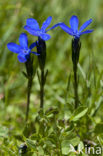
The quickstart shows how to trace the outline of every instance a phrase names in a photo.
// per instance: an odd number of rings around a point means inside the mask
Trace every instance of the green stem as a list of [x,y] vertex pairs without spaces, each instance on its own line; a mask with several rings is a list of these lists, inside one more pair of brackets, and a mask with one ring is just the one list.
[[40,108],[44,109],[43,108],[44,104],[44,87],[45,81],[44,70],[41,70],[41,77],[40,90]]
[[75,110],[78,106],[78,87],[77,74],[77,63],[75,61],[75,64],[73,64],[74,78],[74,88],[75,102]]
[[26,114],[26,122],[28,119],[29,113],[30,101],[30,97],[32,84],[32,78],[29,78],[28,80],[27,93],[27,101]]
[[79,39],[80,38],[74,38],[72,41],[72,59],[73,65],[74,79],[74,88],[75,102],[75,110],[78,106],[79,101],[78,98],[78,87],[77,72],[77,65],[79,61],[79,57],[80,53],[81,43]]
[[33,79],[33,60],[31,58],[25,63],[26,69],[26,73],[28,81],[27,88],[27,101],[26,114],[26,122],[28,119],[29,114],[30,100],[31,91]]

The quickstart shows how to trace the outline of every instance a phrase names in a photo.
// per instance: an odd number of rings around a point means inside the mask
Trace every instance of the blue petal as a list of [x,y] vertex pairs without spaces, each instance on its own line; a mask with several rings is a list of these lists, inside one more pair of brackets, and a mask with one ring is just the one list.
[[41,28],[42,32],[45,32],[46,28],[50,25],[52,18],[50,15],[43,23]]
[[73,35],[73,33],[72,29],[68,27],[68,26],[63,23],[59,26],[65,31],[65,32],[71,35]]
[[24,25],[24,29],[32,35],[36,36],[40,36],[40,31],[37,31],[32,29],[28,26],[26,25],[25,27]]
[[28,26],[33,29],[37,30],[41,30],[39,28],[39,24],[38,23],[35,19],[31,18],[28,18],[26,22],[27,26]]
[[59,26],[63,23],[62,22],[55,24],[55,25],[45,31],[48,32],[50,30],[51,30],[57,27],[58,26]]
[[16,44],[11,42],[12,43],[8,43],[7,46],[9,50],[15,53],[19,53],[21,51],[21,47],[20,46]]
[[75,16],[73,15],[70,19],[70,24],[71,28],[75,34],[78,30],[78,26],[79,22],[77,16]]
[[20,38],[19,36],[19,40],[20,46],[24,49],[28,49],[28,39],[26,34],[25,33],[21,33]]
[[92,21],[92,19],[91,19],[87,21],[80,27],[79,33],[85,29],[89,24],[90,26],[90,24]]
[[31,44],[29,48],[32,50],[37,44],[37,42],[35,42]]
[[93,30],[87,30],[85,31],[80,33],[80,35],[81,35],[93,32]]
[[26,57],[27,56],[21,53],[20,54],[19,52],[18,57],[19,62],[24,63],[27,61]]
[[50,35],[45,33],[41,33],[40,37],[44,40],[45,40],[45,41],[50,39],[52,37]]
[[36,52],[30,52],[38,56],[39,55],[41,55]]

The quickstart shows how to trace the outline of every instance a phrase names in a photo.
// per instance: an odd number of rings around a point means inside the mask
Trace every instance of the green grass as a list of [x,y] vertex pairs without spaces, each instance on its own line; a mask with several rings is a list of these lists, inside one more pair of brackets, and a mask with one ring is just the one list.
[[[30,0],[32,1],[23,0],[19,1],[15,0],[1,0],[0,3],[0,156],[13,156],[20,155],[18,152],[18,148],[24,141],[27,145],[27,152],[23,155],[32,156],[55,156],[68,155],[73,156],[77,153],[69,153],[70,143],[76,147],[80,143],[84,150],[84,144],[85,140],[91,141],[99,146],[103,146],[103,18],[103,4],[102,0]],[[21,32],[26,32],[23,28],[27,18],[32,17],[36,19],[41,24],[48,16],[52,16],[53,18],[51,26],[58,22],[63,22],[68,25],[70,17],[75,14],[79,17],[80,26],[88,19],[92,18],[93,22],[90,27],[94,29],[93,33],[81,37],[81,41],[82,45],[80,54],[80,58],[78,67],[79,85],[79,97],[81,106],[76,112],[74,109],[73,74],[71,55],[71,43],[72,37],[67,34],[58,27],[50,32],[48,33],[53,37],[47,42],[47,54],[46,67],[49,71],[45,88],[45,103],[44,105],[45,115],[39,112],[38,114],[40,102],[39,99],[39,85],[36,73],[32,89],[29,122],[26,126],[25,122],[26,100],[26,91],[27,81],[21,72],[25,70],[25,66],[17,60],[17,56],[8,50],[6,46],[8,42],[14,42],[18,43],[18,38]],[[29,38],[29,43],[35,42],[37,38],[32,36],[27,33]],[[35,55],[35,68],[37,65],[37,58]],[[86,154],[80,154],[84,156]]]

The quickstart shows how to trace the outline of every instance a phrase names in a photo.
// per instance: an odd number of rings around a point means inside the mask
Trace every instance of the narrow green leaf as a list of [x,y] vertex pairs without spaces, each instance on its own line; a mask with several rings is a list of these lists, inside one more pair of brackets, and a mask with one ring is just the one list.
[[69,119],[72,121],[77,121],[87,113],[88,109],[87,107],[79,107],[74,113],[72,117]]
[[29,139],[27,139],[26,142],[28,146],[32,149],[35,149],[36,151],[36,146],[34,141]]

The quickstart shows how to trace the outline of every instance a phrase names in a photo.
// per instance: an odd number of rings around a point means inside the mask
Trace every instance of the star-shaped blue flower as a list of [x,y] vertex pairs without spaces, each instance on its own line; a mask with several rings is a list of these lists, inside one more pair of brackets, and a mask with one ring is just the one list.
[[52,18],[50,15],[43,23],[41,29],[40,28],[38,23],[35,19],[31,18],[28,18],[26,22],[26,26],[25,24],[24,29],[30,33],[32,35],[37,36],[44,40],[45,41],[50,39],[52,37],[48,34],[47,33],[48,31],[55,28],[56,27],[60,25],[60,23],[56,24],[47,30],[46,30],[49,25],[50,25]]
[[79,30],[78,29],[79,21],[77,16],[73,15],[70,19],[70,27],[69,27],[63,23],[60,24],[60,27],[67,33],[75,38],[80,38],[80,36],[84,34],[90,33],[94,30],[87,30],[83,31],[89,24],[90,26],[90,24],[92,21],[92,19],[91,19],[87,21],[81,26]]
[[36,42],[32,43],[28,49],[28,39],[26,34],[25,33],[21,33],[19,39],[19,41],[20,45],[16,45],[18,44],[12,42],[7,44],[8,49],[13,52],[18,54],[18,57],[17,55],[19,62],[24,63],[28,60],[26,59],[29,59],[30,53],[32,53],[36,55],[40,55],[35,52],[30,51],[36,46]]

